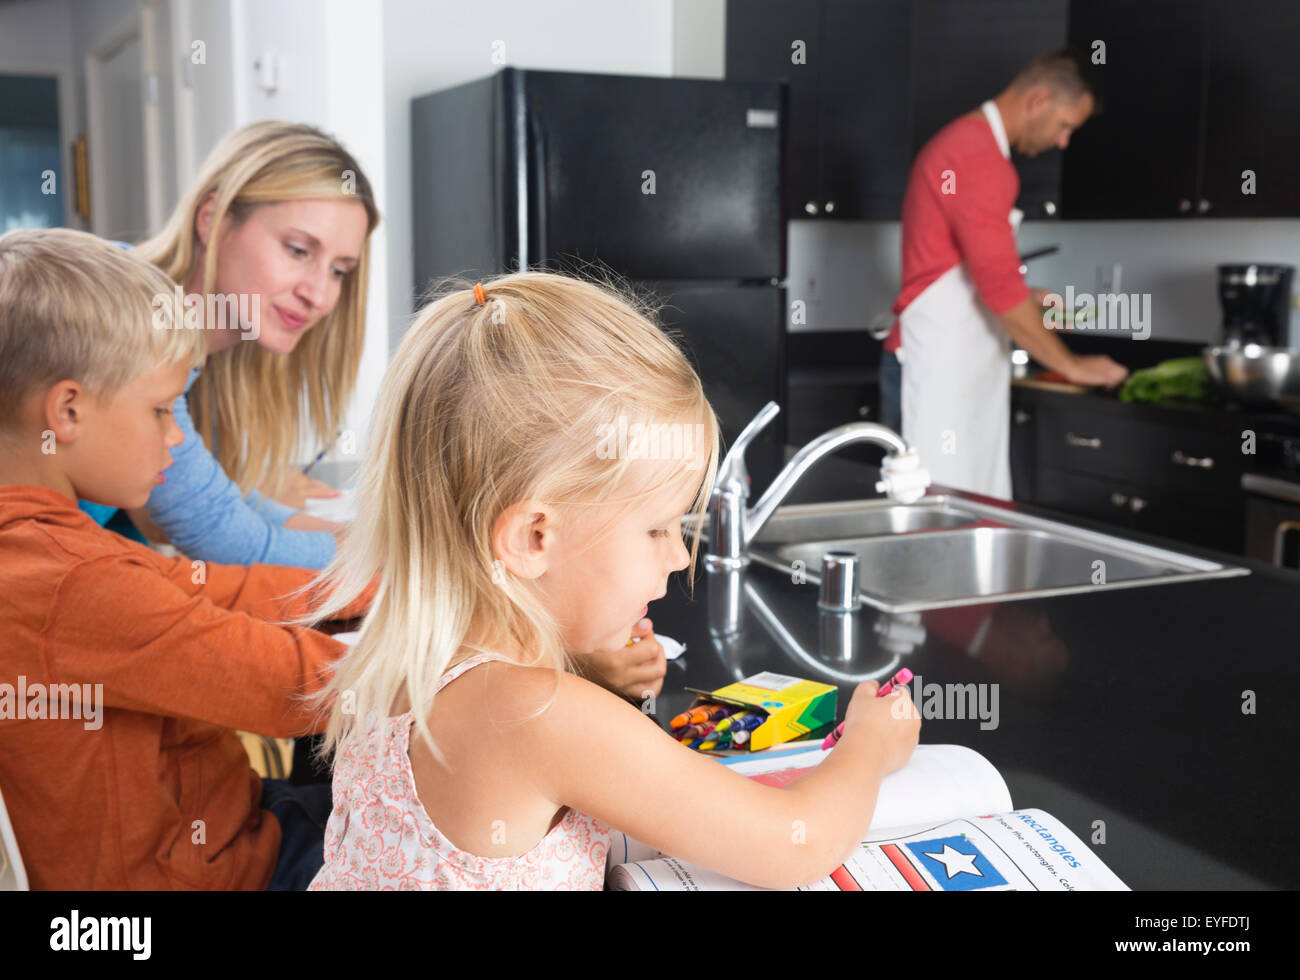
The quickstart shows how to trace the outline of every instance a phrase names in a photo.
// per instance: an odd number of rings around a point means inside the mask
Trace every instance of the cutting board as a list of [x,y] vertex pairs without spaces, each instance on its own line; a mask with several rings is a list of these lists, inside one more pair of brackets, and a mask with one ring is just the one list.
[[1017,385],[1041,390],[1052,391],[1061,393],[1084,394],[1088,393],[1091,389],[1085,386],[1076,384],[1066,381],[1064,377],[1054,372],[1048,371],[1028,378],[1016,379],[1013,383]]

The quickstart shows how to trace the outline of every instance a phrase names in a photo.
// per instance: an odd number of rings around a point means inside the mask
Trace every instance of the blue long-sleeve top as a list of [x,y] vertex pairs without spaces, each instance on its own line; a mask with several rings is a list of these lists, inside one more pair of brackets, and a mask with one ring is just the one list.
[[[282,525],[295,511],[252,490],[243,495],[202,441],[190,415],[185,393],[177,399],[172,413],[184,436],[184,441],[172,450],[173,465],[165,471],[165,482],[152,490],[147,506],[149,516],[180,552],[192,558],[227,564],[265,563],[322,569],[335,555],[336,541],[331,532],[288,529]],[[200,373],[196,367],[189,375],[186,394]]]

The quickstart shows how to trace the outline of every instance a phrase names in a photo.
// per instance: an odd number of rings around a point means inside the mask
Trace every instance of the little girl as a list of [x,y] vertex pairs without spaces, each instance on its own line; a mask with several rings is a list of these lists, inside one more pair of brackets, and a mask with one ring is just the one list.
[[812,772],[783,788],[764,787],[679,744],[635,706],[570,671],[566,651],[619,649],[651,602],[665,595],[670,574],[694,566],[699,540],[682,541],[682,515],[704,513],[717,464],[717,421],[683,353],[632,303],[597,285],[559,275],[528,272],[448,293],[419,312],[388,370],[360,483],[359,517],[325,577],[332,594],[323,617],[346,604],[382,569],[382,582],[356,644],[341,660],[321,700],[330,707],[324,750],[336,753],[324,865],[312,889],[600,889],[612,827],[684,860],[759,886],[788,888],[826,876],[858,845],[869,825],[881,778],[906,763],[919,735],[915,713],[863,683],[847,707],[844,734],[832,754]]

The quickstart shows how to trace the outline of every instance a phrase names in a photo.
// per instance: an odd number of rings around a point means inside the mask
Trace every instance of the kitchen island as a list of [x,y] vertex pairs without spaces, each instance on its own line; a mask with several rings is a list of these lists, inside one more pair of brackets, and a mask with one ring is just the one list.
[[[1004,776],[1016,807],[1045,809],[1063,821],[1132,889],[1252,889],[1300,887],[1300,852],[1292,844],[1300,808],[1295,759],[1300,739],[1300,670],[1289,618],[1300,605],[1300,573],[1133,532],[1123,537],[1250,569],[1244,576],[966,606],[892,616],[864,604],[846,642],[842,618],[831,628],[817,607],[818,585],[752,562],[741,578],[705,571],[702,550],[692,598],[684,575],[669,580],[668,595],[649,610],[657,631],[686,643],[687,653],[671,663],[654,715],[664,725],[694,699],[687,687],[708,691],[764,670],[837,684],[840,718],[858,680],[883,679],[903,665],[919,676],[912,693],[923,713],[921,742],[968,745],[988,758]],[[787,498],[786,504],[874,498],[875,469],[836,457],[820,461]],[[758,440],[746,455],[752,479],[751,505],[795,448]],[[1100,524],[1019,503],[1011,508],[1079,527],[1113,531]],[[975,684],[982,697],[934,699],[934,694]]]

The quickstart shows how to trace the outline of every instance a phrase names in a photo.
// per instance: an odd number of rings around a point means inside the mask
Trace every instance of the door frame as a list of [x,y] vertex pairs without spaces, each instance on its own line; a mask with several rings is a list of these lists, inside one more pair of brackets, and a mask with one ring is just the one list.
[[146,217],[149,234],[157,234],[166,218],[165,182],[162,178],[165,158],[162,149],[164,126],[156,90],[159,80],[159,48],[168,49],[171,38],[160,38],[158,8],[169,0],[147,0],[136,13],[122,21],[89,48],[84,61],[86,89],[92,211],[91,230],[97,234],[105,233],[93,202],[102,201],[109,189],[102,154],[96,150],[104,145],[107,113],[104,103],[103,63],[134,37],[139,39],[141,51],[141,81],[144,146]]

